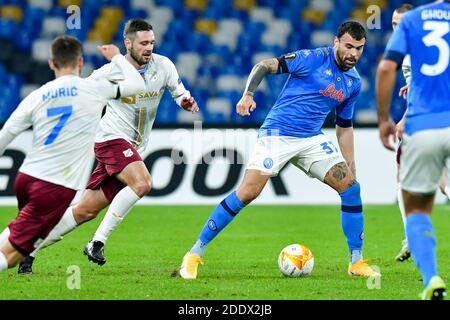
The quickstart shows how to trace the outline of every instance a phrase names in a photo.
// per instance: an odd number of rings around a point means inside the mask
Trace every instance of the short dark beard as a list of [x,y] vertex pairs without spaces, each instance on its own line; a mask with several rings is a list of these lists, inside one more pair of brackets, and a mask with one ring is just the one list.
[[335,58],[335,62],[339,69],[345,72],[351,69],[353,67],[347,67],[344,65],[344,61],[339,55],[339,49],[336,50]]
[[129,52],[130,55],[133,59],[139,66],[143,66],[144,65],[148,63],[143,60],[143,59],[138,57],[135,53],[133,49],[133,47],[132,47]]

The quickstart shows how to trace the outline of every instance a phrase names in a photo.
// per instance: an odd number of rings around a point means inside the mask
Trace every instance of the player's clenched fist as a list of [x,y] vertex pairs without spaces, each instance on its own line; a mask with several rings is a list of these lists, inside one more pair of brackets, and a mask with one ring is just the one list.
[[193,97],[189,97],[191,98],[183,98],[183,100],[181,102],[181,106],[184,110],[189,111],[193,113],[195,113],[199,111],[199,107],[198,107],[197,103]]
[[100,51],[105,58],[109,61],[111,61],[114,56],[121,53],[118,47],[112,44],[108,44],[110,45],[104,45],[98,46],[99,51]]
[[237,102],[236,109],[237,113],[242,116],[249,116],[251,112],[255,110],[256,108],[256,103],[253,98],[253,96],[244,94],[238,103]]

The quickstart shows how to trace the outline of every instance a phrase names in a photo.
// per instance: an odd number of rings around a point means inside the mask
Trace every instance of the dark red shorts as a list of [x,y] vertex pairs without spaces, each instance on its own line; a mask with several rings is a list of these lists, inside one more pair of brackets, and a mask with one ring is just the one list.
[[68,188],[35,178],[18,171],[15,182],[15,191],[18,199],[19,213],[17,217],[8,226],[10,230],[9,240],[13,247],[23,255],[27,255],[33,251],[35,242],[40,239],[45,239],[49,233],[62,217],[76,195],[76,191]]
[[87,189],[96,190],[101,188],[107,199],[111,203],[114,198],[125,186],[122,182],[117,179],[115,175],[119,173],[129,164],[138,161],[143,161],[139,154],[130,143],[123,139],[116,139],[95,144],[94,149],[95,155],[98,163],[88,182]]

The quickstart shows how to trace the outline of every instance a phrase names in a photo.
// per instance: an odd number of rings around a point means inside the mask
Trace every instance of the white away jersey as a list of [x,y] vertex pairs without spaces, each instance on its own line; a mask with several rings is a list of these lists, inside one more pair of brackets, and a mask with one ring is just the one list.
[[409,85],[411,80],[411,62],[410,55],[406,55],[404,58],[402,65],[402,69],[403,75],[407,84]]
[[76,190],[85,189],[86,175],[91,171],[94,139],[103,108],[108,100],[117,96],[118,85],[104,79],[91,80],[72,75],[66,75],[49,82],[33,92],[23,100],[8,120],[3,128],[16,135],[33,125],[33,142],[32,149],[27,155],[19,171],[36,178]]
[[[99,128],[94,142],[102,142],[121,138],[126,140],[132,144],[140,154],[145,149],[148,143],[149,135],[155,119],[158,106],[165,89],[167,88],[178,105],[184,97],[190,97],[190,93],[185,88],[180,79],[174,64],[167,57],[152,53],[152,58],[145,70],[143,74],[145,82],[146,91],[134,96],[124,97],[118,100],[113,99],[108,102],[105,115],[101,120]],[[104,78],[117,81],[122,79],[122,74],[115,64],[110,63],[94,71],[89,78],[94,79]]]

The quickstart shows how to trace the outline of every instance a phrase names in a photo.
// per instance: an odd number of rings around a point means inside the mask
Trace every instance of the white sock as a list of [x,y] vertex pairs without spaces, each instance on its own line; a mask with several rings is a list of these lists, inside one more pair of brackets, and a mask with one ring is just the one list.
[[404,227],[405,237],[406,239],[406,216],[404,203],[403,198],[402,189],[400,184],[398,184],[398,193],[397,195],[398,199],[398,203]]
[[445,195],[450,201],[450,187],[448,186],[446,186],[444,190]]
[[75,220],[73,213],[72,207],[69,207],[65,212],[63,216],[58,223],[50,232],[47,236],[29,256],[35,257],[38,251],[55,243],[61,240],[64,235],[75,229],[78,225]]
[[106,241],[117,226],[121,223],[123,219],[128,213],[132,208],[136,202],[140,199],[136,194],[131,188],[127,186],[120,191],[114,198],[107,211],[100,225],[96,231],[92,240],[95,241],[100,241],[104,244]]
[[0,272],[4,272],[8,270],[8,263],[6,258],[4,254],[0,251]]
[[2,232],[0,235],[0,246],[7,240],[8,240],[10,233],[9,227],[6,227]]

